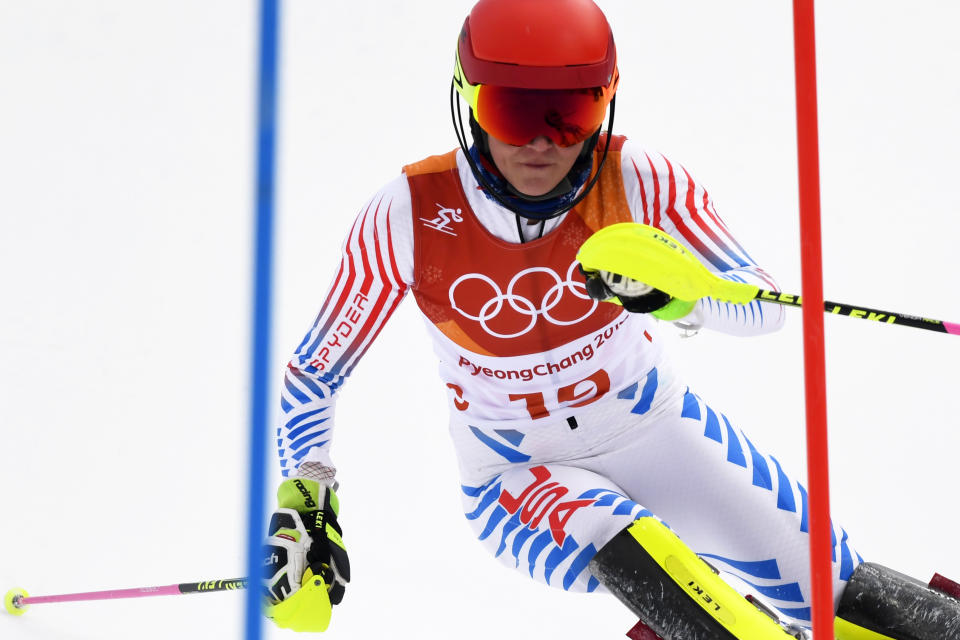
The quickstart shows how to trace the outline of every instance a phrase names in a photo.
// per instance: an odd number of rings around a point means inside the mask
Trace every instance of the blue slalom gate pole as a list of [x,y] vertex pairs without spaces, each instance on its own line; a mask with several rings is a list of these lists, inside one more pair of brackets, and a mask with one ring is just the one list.
[[269,381],[273,264],[275,151],[280,0],[260,0],[258,93],[257,101],[255,210],[253,296],[250,389],[249,485],[248,505],[247,572],[250,582],[246,593],[245,640],[260,640],[262,634],[261,591],[258,587],[261,571],[261,550],[264,531],[264,501],[266,474],[266,448],[269,417]]

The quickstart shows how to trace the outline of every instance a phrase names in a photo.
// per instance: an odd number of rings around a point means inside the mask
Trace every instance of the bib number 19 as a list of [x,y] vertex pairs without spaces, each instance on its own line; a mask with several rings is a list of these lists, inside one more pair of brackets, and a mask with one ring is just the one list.
[[[596,401],[608,392],[610,388],[610,380],[606,370],[600,369],[584,379],[557,389],[557,402],[567,407],[581,407]],[[546,418],[550,415],[545,405],[545,397],[543,391],[534,393],[512,394],[508,396],[511,401],[522,401],[526,402],[526,408],[532,419]]]

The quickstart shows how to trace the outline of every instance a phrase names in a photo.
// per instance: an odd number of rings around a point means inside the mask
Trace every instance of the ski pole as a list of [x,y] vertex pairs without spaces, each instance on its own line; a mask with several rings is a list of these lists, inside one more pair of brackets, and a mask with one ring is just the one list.
[[11,615],[22,615],[29,605],[65,602],[119,599],[172,595],[177,595],[246,589],[249,581],[245,578],[223,579],[198,582],[114,590],[110,590],[43,596],[30,596],[25,590],[17,588],[9,590],[4,597],[4,607]]
[[[802,306],[801,296],[763,289],[755,285],[723,278],[708,269],[679,242],[662,230],[640,223],[618,223],[601,229],[588,238],[579,249],[577,259],[585,276],[593,278],[598,270],[618,274],[647,284],[681,300],[696,300],[709,297],[719,301],[742,305],[758,300],[796,307]],[[824,310],[828,313],[876,321],[886,324],[896,324],[956,335],[960,335],[960,324],[825,300]]]
[[[956,335],[960,335],[960,323],[954,323],[865,307],[829,301],[824,301],[824,309],[826,313],[841,315],[889,324],[894,324]],[[802,307],[802,297],[781,292],[759,289],[753,299],[771,302],[794,307]]]

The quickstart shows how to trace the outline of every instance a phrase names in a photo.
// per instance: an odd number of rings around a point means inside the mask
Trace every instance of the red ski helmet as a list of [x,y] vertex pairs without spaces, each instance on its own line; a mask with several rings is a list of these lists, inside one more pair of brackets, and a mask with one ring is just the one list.
[[458,40],[454,81],[457,91],[471,107],[474,118],[482,129],[499,140],[519,146],[542,134],[561,146],[568,146],[590,138],[602,125],[608,107],[615,94],[619,79],[613,35],[605,16],[592,0],[479,0],[465,21]]

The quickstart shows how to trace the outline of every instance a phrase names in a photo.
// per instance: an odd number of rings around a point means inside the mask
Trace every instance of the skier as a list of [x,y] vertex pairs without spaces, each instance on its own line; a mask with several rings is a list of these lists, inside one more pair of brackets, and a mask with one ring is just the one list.
[[[707,298],[687,301],[615,272],[580,270],[576,252],[593,233],[618,223],[641,223],[662,232],[720,277],[776,290],[776,283],[742,248],[715,210],[707,191],[683,167],[612,132],[619,74],[612,30],[593,0],[479,0],[465,21],[457,45],[450,106],[461,148],[408,165],[362,207],[343,245],[342,260],[317,317],[288,364],[282,392],[279,446],[283,476],[266,546],[267,615],[283,628],[323,631],[351,576],[338,516],[336,470],[330,456],[337,393],[408,290],[425,319],[449,398],[449,429],[457,452],[464,511],[481,543],[500,561],[550,586],[581,592],[613,592],[662,638],[782,638],[810,626],[806,492],[773,457],[760,453],[737,423],[686,385],[672,365],[661,336],[665,324],[749,336],[778,330],[784,322],[782,306],[756,301],[742,307]],[[845,530],[835,524],[833,582],[840,638],[960,638],[960,603],[860,557]],[[916,606],[891,619],[870,604],[877,593],[915,595]],[[739,595],[742,591],[768,603],[779,624]]]

